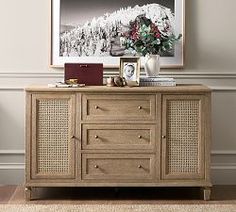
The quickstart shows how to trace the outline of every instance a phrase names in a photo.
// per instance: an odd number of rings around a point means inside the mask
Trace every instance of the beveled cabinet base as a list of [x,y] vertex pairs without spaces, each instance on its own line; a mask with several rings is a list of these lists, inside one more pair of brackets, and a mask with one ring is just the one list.
[[25,187],[26,199],[32,199],[32,188],[43,187],[198,187],[203,189],[204,200],[209,200],[211,183],[209,175],[210,157],[210,110],[211,98],[210,89],[201,85],[184,85],[167,88],[161,87],[109,88],[102,86],[66,89],[48,88],[44,86],[33,86],[26,88],[26,178]]

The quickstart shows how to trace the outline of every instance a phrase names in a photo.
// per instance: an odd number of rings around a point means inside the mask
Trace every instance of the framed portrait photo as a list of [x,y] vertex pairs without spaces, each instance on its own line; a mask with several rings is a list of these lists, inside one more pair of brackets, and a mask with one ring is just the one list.
[[120,76],[125,78],[126,81],[128,85],[137,86],[139,85],[140,71],[141,66],[140,63],[140,58],[138,57],[121,57],[120,60]]
[[[156,33],[155,37],[165,40],[169,33],[178,36],[182,36],[177,42],[170,44],[172,51],[163,50],[160,54],[160,60],[161,68],[182,68],[184,64],[185,19],[185,0],[120,0],[116,1],[104,0],[90,0],[86,1],[78,0],[50,0],[51,4],[51,40],[50,63],[50,67],[63,67],[65,63],[103,63],[105,68],[118,68],[120,57],[140,56],[142,65],[144,61],[144,57],[135,49],[131,48],[130,42],[136,44],[142,41],[137,41],[146,29],[142,28],[143,24],[140,20],[145,22],[148,29],[154,30],[150,34]],[[159,45],[161,41],[157,40],[155,44]],[[167,43],[162,45],[166,47]]]

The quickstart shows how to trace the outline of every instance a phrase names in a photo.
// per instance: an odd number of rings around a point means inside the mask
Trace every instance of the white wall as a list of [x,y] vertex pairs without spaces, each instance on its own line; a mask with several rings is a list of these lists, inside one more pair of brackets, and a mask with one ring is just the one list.
[[[217,184],[236,184],[236,85],[236,24],[235,26],[236,15],[235,11],[236,5],[236,0],[186,0],[186,66],[184,70],[164,70],[163,74],[173,75],[179,83],[202,83],[208,85],[213,88],[212,116],[213,126],[212,159],[212,174],[213,182]],[[63,77],[63,70],[53,69],[48,69],[49,47],[49,36],[50,0],[0,0],[0,24],[1,28],[0,35],[0,184],[14,184],[23,182],[24,164],[24,88],[27,84],[44,83],[61,80]],[[106,70],[107,73],[118,74],[118,70]]]

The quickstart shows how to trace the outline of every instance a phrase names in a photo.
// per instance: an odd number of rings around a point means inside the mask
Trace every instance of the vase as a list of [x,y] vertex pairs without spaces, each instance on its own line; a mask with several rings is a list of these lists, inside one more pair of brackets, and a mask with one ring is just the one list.
[[155,77],[159,75],[160,69],[160,55],[149,55],[149,54],[145,56],[144,67],[144,71],[145,69],[146,76],[151,77]]

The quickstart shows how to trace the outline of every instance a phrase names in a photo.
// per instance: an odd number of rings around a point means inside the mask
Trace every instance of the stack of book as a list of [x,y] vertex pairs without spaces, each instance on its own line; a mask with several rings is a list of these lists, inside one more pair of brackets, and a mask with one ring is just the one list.
[[140,86],[145,86],[143,87],[152,86],[176,86],[176,80],[175,82],[174,78],[166,77],[140,77]]

